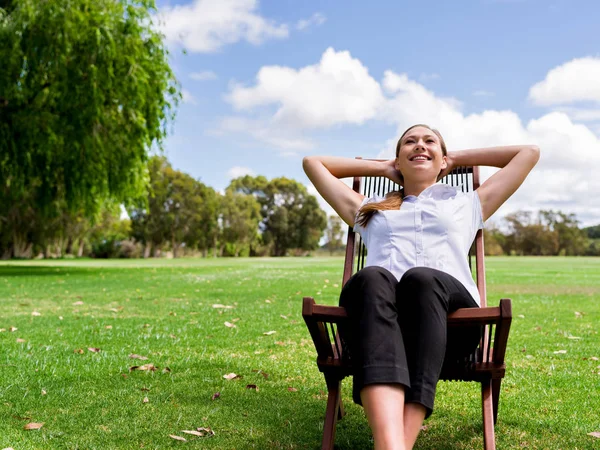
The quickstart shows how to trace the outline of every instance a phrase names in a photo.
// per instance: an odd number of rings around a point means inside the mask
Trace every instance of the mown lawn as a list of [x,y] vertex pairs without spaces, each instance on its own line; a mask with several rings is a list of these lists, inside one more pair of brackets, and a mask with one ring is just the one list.
[[[222,449],[316,449],[320,444],[325,404],[325,383],[315,364],[315,353],[301,316],[301,297],[314,295],[320,303],[336,304],[342,268],[342,258],[259,259],[16,262],[0,264],[0,337],[0,448],[29,449],[195,448]],[[487,258],[488,299],[492,305],[501,297],[512,297],[514,318],[507,355],[508,372],[502,387],[499,422],[496,429],[498,449],[600,449],[600,439],[587,434],[600,431],[600,258]],[[417,444],[418,449],[482,449],[479,385],[463,383],[440,383],[435,410]],[[350,380],[343,383],[347,415],[338,425],[336,444],[338,449],[368,449],[373,445],[362,409],[350,403]],[[194,437],[181,431],[211,428],[216,434],[211,437]],[[130,371],[130,367],[152,364],[157,370]],[[23,430],[30,422],[45,423],[40,430]],[[222,376],[235,372],[240,377],[229,381]],[[176,441],[168,435],[184,436],[188,442]],[[131,359],[132,354],[146,356],[148,360]]]

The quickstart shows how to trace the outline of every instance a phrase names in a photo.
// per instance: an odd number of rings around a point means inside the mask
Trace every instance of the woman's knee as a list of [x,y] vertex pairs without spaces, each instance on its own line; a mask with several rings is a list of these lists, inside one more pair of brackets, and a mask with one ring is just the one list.
[[419,287],[426,288],[433,286],[437,283],[437,279],[436,274],[437,270],[427,267],[413,267],[406,271],[401,278],[400,283],[403,285],[415,285]]
[[358,302],[360,304],[370,304],[382,302],[394,302],[397,280],[391,272],[381,267],[374,266],[370,266],[361,270],[352,276],[343,288],[340,298],[340,304],[347,307]]

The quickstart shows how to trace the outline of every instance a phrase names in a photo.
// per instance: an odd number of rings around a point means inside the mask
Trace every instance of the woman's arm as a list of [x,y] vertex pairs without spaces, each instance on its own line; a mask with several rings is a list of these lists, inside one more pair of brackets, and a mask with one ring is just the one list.
[[485,221],[519,188],[539,159],[540,151],[538,147],[533,145],[508,146],[466,150],[458,151],[449,153],[449,167],[466,166],[489,166],[502,168],[482,184],[477,190],[481,202],[483,217]]
[[372,161],[359,159],[327,156],[308,156],[303,159],[303,169],[317,190],[347,224],[354,227],[354,218],[365,195],[357,193],[345,184],[339,178],[359,176],[385,176],[395,181],[399,180],[399,174],[394,168],[394,160],[386,161]]

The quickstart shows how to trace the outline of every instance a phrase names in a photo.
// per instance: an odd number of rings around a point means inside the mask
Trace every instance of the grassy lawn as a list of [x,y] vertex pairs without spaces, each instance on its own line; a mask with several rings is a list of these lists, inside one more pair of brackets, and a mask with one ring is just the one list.
[[[326,397],[324,380],[315,365],[315,351],[301,316],[301,297],[314,295],[319,303],[336,304],[342,268],[342,258],[286,258],[282,259],[160,260],[17,262],[0,264],[0,330],[0,384],[0,448],[29,449],[189,448],[226,449],[316,449],[320,444]],[[487,258],[488,302],[493,305],[502,297],[512,298],[514,316],[507,355],[507,375],[503,384],[496,436],[499,449],[600,449],[600,439],[587,435],[600,429],[600,258]],[[439,383],[435,411],[417,442],[417,449],[482,449],[480,394],[476,383]],[[343,384],[347,416],[338,424],[336,446],[341,450],[369,449],[373,443],[362,409],[351,403],[349,379]],[[181,432],[211,427],[215,436],[197,437]],[[24,426],[31,422],[44,422],[42,429],[25,431]],[[130,370],[130,367],[152,364],[157,370]],[[231,372],[240,376],[230,381],[222,377]],[[184,436],[188,442],[177,441],[168,435]],[[144,356],[146,360],[129,358],[132,354]]]

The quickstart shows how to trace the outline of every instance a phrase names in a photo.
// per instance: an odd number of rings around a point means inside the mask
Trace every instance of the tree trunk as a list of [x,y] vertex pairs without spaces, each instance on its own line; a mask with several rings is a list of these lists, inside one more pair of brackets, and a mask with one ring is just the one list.
[[149,242],[148,241],[145,245],[143,257],[145,258],[149,258],[151,255],[152,244]]
[[65,250],[65,254],[71,255],[72,253],[73,244],[73,240],[70,236],[67,241],[66,249]]
[[84,246],[84,240],[82,239],[80,239],[79,244],[77,255],[77,257],[81,258],[83,256]]

